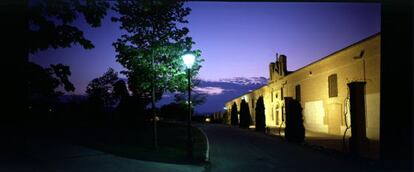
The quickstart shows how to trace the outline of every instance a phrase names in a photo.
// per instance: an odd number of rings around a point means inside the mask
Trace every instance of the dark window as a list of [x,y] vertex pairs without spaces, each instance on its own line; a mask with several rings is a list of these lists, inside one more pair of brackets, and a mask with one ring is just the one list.
[[280,124],[279,123],[279,111],[277,110],[278,108],[276,110],[276,125]]
[[337,97],[338,95],[337,80],[337,75],[335,74],[333,74],[329,76],[328,79],[328,85],[329,93],[329,97]]
[[295,90],[296,99],[297,101],[301,101],[301,90],[300,85],[296,85]]
[[280,97],[282,101],[283,99],[283,88],[281,88],[281,96]]
[[273,90],[271,93],[271,102],[273,102]]

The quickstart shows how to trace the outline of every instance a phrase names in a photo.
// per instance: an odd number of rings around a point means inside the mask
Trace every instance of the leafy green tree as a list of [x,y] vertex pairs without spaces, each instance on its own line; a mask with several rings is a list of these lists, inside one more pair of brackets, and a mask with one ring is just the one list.
[[234,102],[231,109],[231,125],[234,125],[235,126],[239,124],[238,113],[237,106],[238,105]]
[[112,18],[113,22],[121,22],[120,28],[128,32],[121,36],[113,45],[117,53],[116,57],[118,62],[126,69],[123,73],[128,77],[128,84],[133,95],[141,99],[146,104],[150,103],[152,96],[152,86],[155,86],[155,99],[159,100],[165,91],[173,92],[186,90],[187,80],[181,57],[185,52],[191,52],[197,57],[196,62],[191,71],[192,77],[196,76],[200,68],[201,59],[199,50],[191,51],[193,42],[191,38],[186,35],[190,31],[185,27],[178,27],[188,22],[183,18],[189,14],[190,8],[183,8],[183,2],[179,1],[156,0],[128,1],[118,0],[113,9],[118,12],[121,16]]
[[248,128],[250,125],[251,120],[249,107],[246,101],[244,99],[241,101],[240,108],[240,125],[239,123],[240,128]]
[[71,1],[63,0],[34,0],[32,1],[28,1],[28,21],[29,27],[28,32],[29,48],[29,52],[33,54],[39,51],[47,49],[51,47],[54,48],[65,48],[70,47],[75,44],[79,44],[86,49],[90,49],[94,47],[91,41],[85,38],[82,31],[72,24],[81,14],[83,16],[88,24],[93,27],[98,27],[101,25],[101,21],[106,14],[106,12],[109,7],[109,3],[105,0],[69,0]]
[[265,108],[263,98],[262,96],[257,100],[256,105],[256,109],[255,107],[256,114],[255,118],[256,124],[256,131],[264,132],[265,130],[266,125],[265,122]]

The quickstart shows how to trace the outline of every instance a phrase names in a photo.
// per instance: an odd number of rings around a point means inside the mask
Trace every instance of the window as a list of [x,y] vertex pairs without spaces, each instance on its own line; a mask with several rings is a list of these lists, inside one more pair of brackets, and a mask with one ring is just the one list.
[[338,95],[337,80],[337,74],[333,74],[329,76],[328,79],[328,83],[329,97],[337,97]]
[[276,125],[280,124],[279,123],[279,112],[276,108]]
[[296,99],[297,101],[301,101],[301,90],[300,85],[296,85],[295,90]]
[[283,100],[283,88],[281,88],[281,94],[280,99]]
[[273,102],[273,90],[271,93],[271,102]]

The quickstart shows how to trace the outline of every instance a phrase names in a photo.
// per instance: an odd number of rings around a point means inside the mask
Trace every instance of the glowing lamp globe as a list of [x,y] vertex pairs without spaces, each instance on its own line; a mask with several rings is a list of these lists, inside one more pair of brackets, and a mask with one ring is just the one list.
[[193,65],[195,61],[195,56],[192,54],[186,54],[182,56],[183,61],[187,68],[191,68]]

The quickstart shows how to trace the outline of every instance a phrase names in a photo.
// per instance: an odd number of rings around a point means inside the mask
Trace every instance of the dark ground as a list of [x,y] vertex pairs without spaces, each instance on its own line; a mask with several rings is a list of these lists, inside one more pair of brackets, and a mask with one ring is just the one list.
[[352,172],[361,171],[399,171],[395,169],[383,169],[378,162],[364,159],[351,157],[340,154],[334,154],[327,152],[313,149],[310,147],[298,144],[288,143],[277,137],[242,129],[216,124],[209,124],[207,125],[200,125],[207,135],[210,143],[210,165],[207,171],[337,171]]

